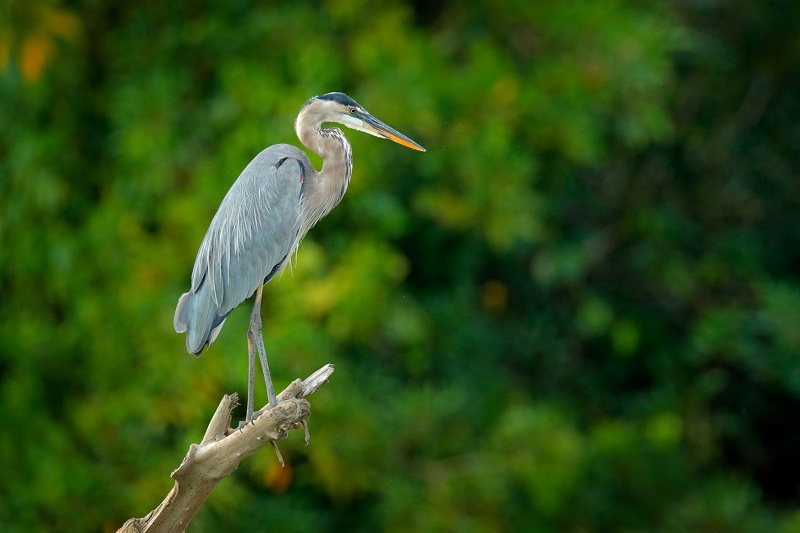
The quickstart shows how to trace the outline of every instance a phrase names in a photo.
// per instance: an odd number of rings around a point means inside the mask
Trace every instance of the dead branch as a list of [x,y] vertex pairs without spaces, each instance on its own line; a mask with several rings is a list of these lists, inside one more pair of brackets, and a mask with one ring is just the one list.
[[161,504],[143,518],[130,518],[116,533],[176,533],[184,531],[196,513],[219,482],[234,471],[243,460],[251,456],[264,446],[271,443],[278,452],[275,442],[285,437],[291,428],[304,428],[308,439],[306,420],[310,413],[310,405],[305,398],[325,383],[333,372],[333,365],[328,364],[303,381],[297,379],[277,396],[278,404],[271,408],[266,407],[256,412],[254,421],[239,428],[230,428],[232,410],[238,403],[236,394],[224,396],[212,418],[200,444],[192,444],[186,456],[179,467],[170,474],[176,483]]

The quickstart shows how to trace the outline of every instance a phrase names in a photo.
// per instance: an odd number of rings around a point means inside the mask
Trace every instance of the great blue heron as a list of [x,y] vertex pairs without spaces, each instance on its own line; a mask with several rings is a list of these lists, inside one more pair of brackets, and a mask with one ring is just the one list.
[[340,128],[322,128],[323,123],[335,122],[400,144],[419,151],[426,151],[422,146],[375,118],[349,96],[339,92],[313,97],[301,108],[295,123],[296,134],[304,145],[323,159],[322,170],[318,172],[304,152],[292,145],[278,144],[265,149],[250,162],[225,196],[199,248],[192,274],[190,291],[180,296],[174,316],[174,327],[177,333],[186,332],[187,351],[199,356],[205,347],[214,342],[230,312],[247,298],[256,293],[248,331],[249,374],[246,421],[253,419],[254,368],[256,350],[259,356],[266,384],[269,406],[276,405],[276,400],[263,342],[260,312],[263,286],[287,265],[302,239],[311,228],[340,202],[351,178],[352,164],[351,146]]

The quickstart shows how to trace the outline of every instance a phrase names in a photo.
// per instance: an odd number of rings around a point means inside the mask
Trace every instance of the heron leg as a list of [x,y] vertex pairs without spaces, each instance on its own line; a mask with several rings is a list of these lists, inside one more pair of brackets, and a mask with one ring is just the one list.
[[254,377],[255,369],[256,347],[255,339],[250,329],[249,328],[247,338],[249,363],[248,368],[248,391],[246,409],[246,416],[245,421],[250,423],[253,419],[254,407]]
[[262,333],[262,322],[260,314],[263,285],[260,285],[257,290],[250,321],[250,328],[248,332],[248,338],[252,337],[255,342],[263,371],[267,391],[268,401],[268,406],[273,408],[277,403],[276,397],[267,360]]

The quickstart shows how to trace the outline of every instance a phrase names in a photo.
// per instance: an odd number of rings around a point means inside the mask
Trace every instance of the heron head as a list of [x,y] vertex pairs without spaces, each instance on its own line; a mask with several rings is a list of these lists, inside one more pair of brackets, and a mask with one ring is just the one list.
[[426,151],[421,145],[374,117],[359,104],[347,95],[340,92],[333,92],[311,98],[303,108],[312,113],[314,119],[320,124],[324,122],[334,122],[342,124],[352,129],[367,133],[383,139],[388,139],[412,149],[420,151]]

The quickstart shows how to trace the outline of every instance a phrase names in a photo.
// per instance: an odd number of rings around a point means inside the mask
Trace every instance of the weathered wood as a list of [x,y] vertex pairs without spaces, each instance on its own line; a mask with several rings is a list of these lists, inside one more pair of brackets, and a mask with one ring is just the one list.
[[237,428],[230,427],[232,409],[239,403],[236,394],[224,396],[213,416],[200,444],[192,444],[182,463],[170,476],[176,481],[172,489],[158,507],[142,518],[131,518],[119,529],[117,533],[178,533],[184,530],[219,482],[234,471],[243,460],[251,456],[267,444],[272,444],[285,437],[291,428],[304,428],[308,442],[308,432],[306,420],[310,413],[310,405],[305,398],[325,383],[333,372],[333,365],[329,364],[315,372],[305,380],[296,380],[277,396],[278,404],[272,407],[266,407],[256,412],[254,421]]

